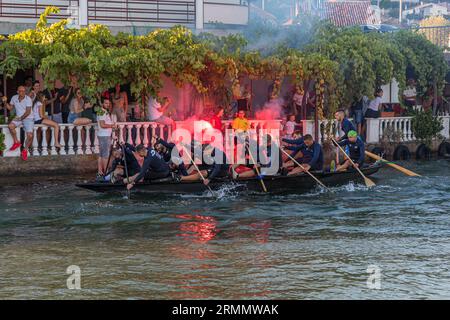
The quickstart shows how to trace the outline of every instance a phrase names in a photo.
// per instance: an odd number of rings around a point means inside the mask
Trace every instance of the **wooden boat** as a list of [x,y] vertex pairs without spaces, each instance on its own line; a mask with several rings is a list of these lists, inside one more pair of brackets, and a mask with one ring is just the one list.
[[[169,178],[135,184],[132,192],[161,193],[181,194],[190,193],[202,193],[207,190],[201,181],[189,182],[177,182]],[[308,174],[303,174],[288,176],[268,176],[264,177],[264,181],[267,188],[271,193],[287,192],[303,192],[316,188],[316,183]],[[311,172],[328,187],[343,185],[353,181],[358,182],[363,181],[360,175],[355,169],[343,172]],[[226,178],[211,181],[210,186],[213,190],[219,189],[226,184],[234,184],[237,190],[261,191],[261,185],[259,179],[255,178],[249,178],[236,181]],[[108,193],[119,193],[123,194],[125,191],[125,185],[121,183],[111,184],[112,183],[93,182],[89,183],[80,183],[75,186],[97,192]],[[367,177],[377,172],[384,165],[377,163],[360,169]]]

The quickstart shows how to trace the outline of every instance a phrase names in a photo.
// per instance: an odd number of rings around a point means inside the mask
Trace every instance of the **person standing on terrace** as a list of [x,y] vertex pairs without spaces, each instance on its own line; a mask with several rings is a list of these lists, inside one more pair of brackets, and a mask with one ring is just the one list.
[[380,112],[382,104],[382,101],[383,91],[380,87],[375,93],[375,97],[374,99],[370,101],[368,108],[365,115],[366,118],[379,118],[380,116]]
[[350,131],[354,130],[355,132],[356,130],[353,124],[346,116],[344,110],[339,110],[335,112],[335,118],[340,124],[340,128],[343,133],[344,131],[344,135],[343,136],[338,138],[337,140],[342,140],[347,139],[347,135]]
[[113,115],[116,115],[118,123],[119,122],[126,122],[127,115],[128,109],[128,98],[127,93],[123,90],[121,89],[121,85],[117,84],[113,93],[112,94],[113,109],[112,112]]
[[27,160],[28,156],[28,150],[32,144],[34,127],[34,120],[32,110],[32,101],[30,97],[26,95],[26,88],[23,86],[19,86],[18,88],[17,95],[12,96],[10,103],[7,103],[7,97],[3,95],[2,99],[8,110],[15,110],[15,118],[9,123],[8,127],[11,135],[14,141],[14,143],[10,149],[10,151],[14,151],[21,146],[21,144],[17,137],[16,128],[23,125],[24,129],[26,133],[26,137],[23,150],[22,149],[21,156],[23,160]]
[[247,118],[245,116],[245,112],[244,110],[240,110],[238,113],[237,117],[233,120],[232,125],[232,129],[233,129],[239,132],[243,132],[247,131],[250,127],[250,125]]
[[158,102],[158,99],[150,96],[148,100],[148,120],[150,121],[172,126],[172,130],[175,130],[175,122],[170,118],[164,115],[171,102],[170,98],[166,97],[163,97],[162,102],[163,103]]
[[112,129],[116,128],[116,124],[112,120],[109,111],[111,107],[111,103],[109,99],[105,99],[102,106],[101,110],[97,113],[98,127],[97,138],[98,136],[99,146],[98,171],[97,178],[103,177],[106,173],[108,169],[108,160],[110,156],[110,153],[112,141]]

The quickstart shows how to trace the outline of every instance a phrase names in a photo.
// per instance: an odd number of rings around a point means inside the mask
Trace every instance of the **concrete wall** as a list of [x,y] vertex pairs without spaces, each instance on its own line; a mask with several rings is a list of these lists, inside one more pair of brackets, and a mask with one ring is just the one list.
[[31,157],[26,161],[21,160],[21,158],[17,157],[10,158],[4,157],[0,157],[0,177],[25,176],[40,176],[40,177],[56,175],[90,175],[94,178],[97,168],[97,155],[75,155],[73,156],[47,156]]

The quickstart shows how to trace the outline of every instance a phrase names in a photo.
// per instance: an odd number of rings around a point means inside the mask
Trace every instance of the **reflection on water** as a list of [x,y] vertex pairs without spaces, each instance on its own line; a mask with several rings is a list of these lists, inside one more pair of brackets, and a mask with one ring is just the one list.
[[[164,196],[134,195],[130,201],[116,196],[100,195],[73,187],[73,181],[59,179],[44,182],[37,180],[30,183],[3,181],[0,188],[0,298],[86,299],[109,298],[205,299],[210,298],[250,299],[353,298],[450,298],[450,273],[448,267],[450,252],[450,205],[450,162],[440,161],[424,163],[409,163],[410,168],[426,175],[421,178],[405,177],[387,168],[374,178],[378,186],[371,190],[353,183],[335,189],[333,195],[317,190],[307,194],[262,195],[237,193],[234,185],[224,187],[218,199],[204,195]],[[82,291],[67,290],[65,269],[70,265],[79,265],[82,273]],[[382,269],[381,290],[367,289],[367,267],[374,264]]]

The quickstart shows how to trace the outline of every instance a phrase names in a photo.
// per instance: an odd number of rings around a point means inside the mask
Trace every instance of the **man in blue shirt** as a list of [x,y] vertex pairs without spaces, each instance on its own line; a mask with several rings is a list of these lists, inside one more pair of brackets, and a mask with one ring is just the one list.
[[352,130],[355,131],[357,131],[356,130],[353,124],[350,120],[346,118],[345,113],[343,110],[337,110],[335,114],[335,119],[340,122],[340,127],[344,134],[343,136],[337,139],[338,141],[341,140],[347,139],[348,132]]
[[[352,130],[348,132],[348,138],[340,141],[337,143],[342,147],[346,146],[348,149],[348,154],[355,164],[355,166],[360,168],[363,166],[365,158],[365,148],[364,143],[360,137],[358,136],[356,131]],[[348,168],[352,167],[352,163],[346,158],[342,164],[337,167],[337,171],[346,171]]]
[[304,143],[298,147],[300,152],[301,150],[303,157],[295,160],[299,163],[304,167],[294,167],[287,175],[292,175],[311,170],[318,171],[322,170],[324,161],[322,148],[320,144],[314,141],[313,137],[308,134],[303,137]]
[[144,157],[144,161],[141,169],[138,174],[130,178],[131,183],[126,186],[129,191],[134,185],[136,183],[143,179],[148,180],[146,181],[157,179],[165,178],[170,176],[170,169],[168,164],[164,160],[163,156],[156,151],[152,148],[147,148],[141,144],[136,147],[137,153],[142,157]]

